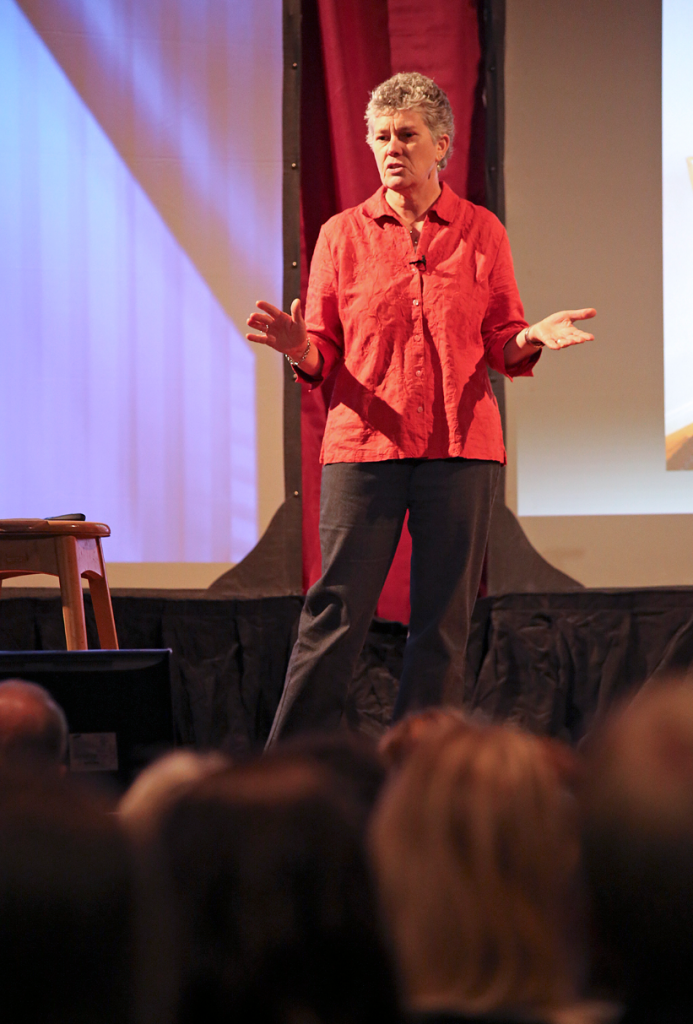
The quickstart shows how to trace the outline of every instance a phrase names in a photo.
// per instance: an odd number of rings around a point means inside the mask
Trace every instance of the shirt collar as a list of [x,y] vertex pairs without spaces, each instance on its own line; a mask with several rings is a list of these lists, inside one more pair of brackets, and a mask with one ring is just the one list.
[[[435,214],[438,220],[449,223],[454,219],[460,204],[459,198],[446,183],[441,182],[441,193],[428,212]],[[365,214],[375,220],[386,217],[398,220],[397,216],[386,200],[385,196],[386,190],[385,186],[381,186],[376,193],[363,203],[362,209]]]

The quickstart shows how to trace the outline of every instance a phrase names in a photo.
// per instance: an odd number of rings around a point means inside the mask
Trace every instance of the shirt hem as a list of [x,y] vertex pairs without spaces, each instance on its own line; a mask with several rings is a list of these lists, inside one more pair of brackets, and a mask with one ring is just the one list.
[[423,459],[434,460],[439,459],[462,458],[473,460],[498,462],[503,466],[507,464],[506,451],[483,452],[478,450],[470,451],[451,451],[432,454],[423,454],[419,452],[409,452],[397,449],[387,452],[382,450],[370,451],[359,447],[357,452],[353,451],[327,454],[322,452],[320,456],[320,465],[327,465],[341,463],[354,463],[391,461],[407,459]]

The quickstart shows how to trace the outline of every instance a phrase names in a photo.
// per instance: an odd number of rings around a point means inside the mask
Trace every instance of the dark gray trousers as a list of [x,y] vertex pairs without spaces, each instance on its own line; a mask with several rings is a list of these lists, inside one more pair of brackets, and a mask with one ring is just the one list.
[[492,506],[501,466],[498,462],[466,459],[406,459],[367,463],[338,463],[323,467],[320,524],[323,576],[307,593],[281,699],[268,742],[309,730],[334,728],[339,724],[350,682],[395,552],[407,509],[412,540],[411,583],[411,618],[394,718],[430,705],[462,704],[465,655],[471,616],[481,577]]

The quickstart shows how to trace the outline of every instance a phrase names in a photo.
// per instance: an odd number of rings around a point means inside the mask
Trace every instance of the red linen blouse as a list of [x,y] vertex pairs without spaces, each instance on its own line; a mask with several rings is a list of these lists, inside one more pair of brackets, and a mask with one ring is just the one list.
[[322,463],[378,461],[390,459],[462,457],[506,462],[499,410],[488,379],[487,365],[508,376],[530,375],[540,352],[505,370],[503,347],[527,325],[514,276],[509,242],[502,224],[491,212],[460,198],[443,183],[442,192],[427,215],[416,250],[408,229],[385,200],[385,187],[361,205],[334,216],[322,228],[312,260],[306,309],[309,337],[325,359],[321,378],[305,378],[316,388],[337,365],[321,454]]

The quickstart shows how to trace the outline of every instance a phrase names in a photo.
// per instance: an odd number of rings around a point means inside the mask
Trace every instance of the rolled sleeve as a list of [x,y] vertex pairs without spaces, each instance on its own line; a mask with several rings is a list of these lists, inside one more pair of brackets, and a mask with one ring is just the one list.
[[487,362],[490,367],[508,378],[533,375],[533,368],[541,354],[541,349],[510,367],[505,366],[504,351],[506,345],[528,326],[515,279],[511,251],[506,232],[503,230],[495,260],[489,275],[489,297],[486,311],[482,324],[482,334]]
[[306,309],[306,323],[310,340],[323,357],[323,367],[320,377],[309,377],[296,368],[298,375],[313,388],[318,387],[330,374],[336,364],[343,358],[344,348],[344,338],[342,325],[339,313],[338,274],[333,260],[324,226],[317,241],[311,264]]

